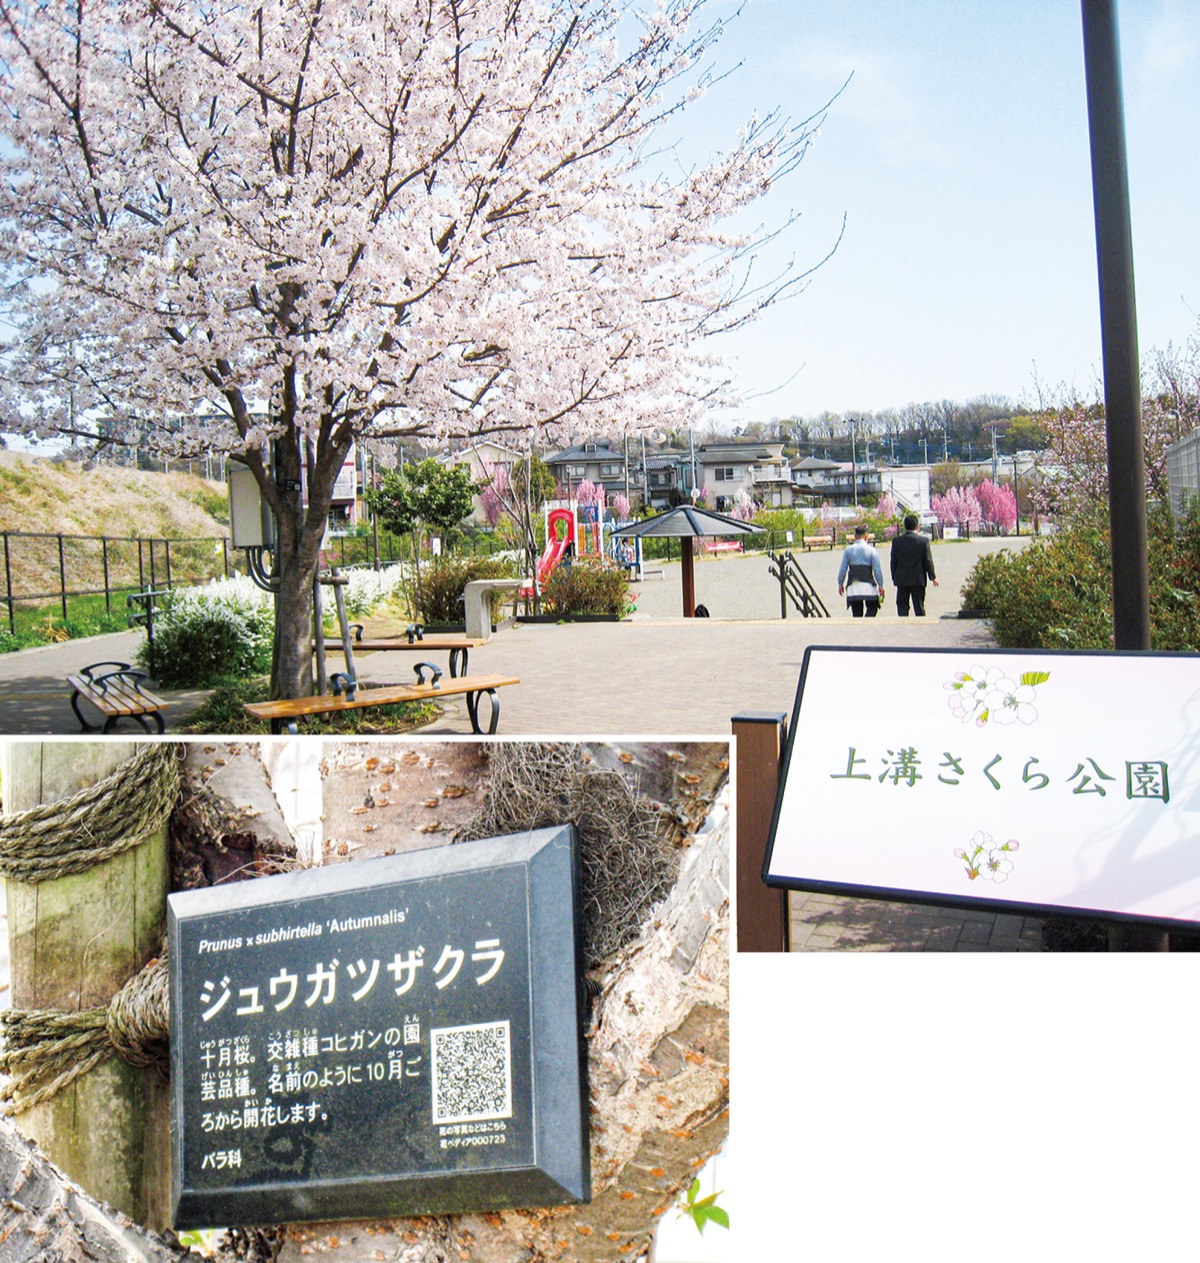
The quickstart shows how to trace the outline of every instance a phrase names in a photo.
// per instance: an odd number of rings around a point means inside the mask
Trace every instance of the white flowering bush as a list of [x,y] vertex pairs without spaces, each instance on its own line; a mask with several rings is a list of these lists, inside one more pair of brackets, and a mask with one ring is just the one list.
[[[155,674],[160,685],[177,688],[206,687],[225,681],[263,674],[270,669],[274,627],[273,598],[247,578],[237,577],[198,587],[175,589],[155,621]],[[148,665],[148,642],[139,649],[139,663]]]
[[[404,565],[396,564],[377,571],[366,568],[346,571],[349,581],[344,590],[347,614],[351,617],[363,617],[384,602],[403,592],[407,581],[407,571]],[[326,616],[336,609],[332,600],[327,602]]]

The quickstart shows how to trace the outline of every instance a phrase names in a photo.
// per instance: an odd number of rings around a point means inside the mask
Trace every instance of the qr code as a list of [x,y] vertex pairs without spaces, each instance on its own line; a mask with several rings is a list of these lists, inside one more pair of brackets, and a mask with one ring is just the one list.
[[509,1021],[431,1030],[431,1071],[433,1098],[433,1122],[440,1125],[511,1117],[512,1112],[512,1077]]

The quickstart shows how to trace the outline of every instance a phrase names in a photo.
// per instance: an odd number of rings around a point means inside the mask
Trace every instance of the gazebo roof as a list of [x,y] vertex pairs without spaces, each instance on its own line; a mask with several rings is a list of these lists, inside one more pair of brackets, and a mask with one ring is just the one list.
[[619,528],[611,533],[614,537],[713,537],[755,533],[760,529],[751,524],[698,506],[682,505],[654,517]]

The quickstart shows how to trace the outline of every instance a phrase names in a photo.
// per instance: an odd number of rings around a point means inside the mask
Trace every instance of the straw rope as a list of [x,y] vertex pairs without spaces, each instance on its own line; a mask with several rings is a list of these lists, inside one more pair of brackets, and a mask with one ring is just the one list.
[[139,844],[165,824],[178,798],[180,783],[179,763],[181,752],[174,743],[153,743],[144,746],[101,781],[59,801],[0,817],[0,873],[11,879],[31,883],[51,880],[86,870]]
[[17,1114],[52,1097],[80,1077],[115,1054],[138,1068],[167,1065],[169,1028],[168,973],[165,956],[152,961],[119,990],[108,1005],[77,1011],[32,1010],[0,1012],[0,1031],[4,1046],[0,1056],[0,1073],[11,1077],[0,1093],[7,1114]]

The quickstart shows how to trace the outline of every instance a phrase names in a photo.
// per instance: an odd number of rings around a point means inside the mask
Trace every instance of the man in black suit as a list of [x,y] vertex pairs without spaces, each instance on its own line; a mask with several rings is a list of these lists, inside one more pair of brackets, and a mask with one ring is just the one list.
[[930,539],[918,532],[919,519],[911,514],[904,518],[904,533],[893,539],[890,550],[890,571],[897,598],[897,614],[902,617],[908,617],[910,598],[915,616],[925,616],[926,579],[931,580],[934,586],[938,586],[932,559]]

